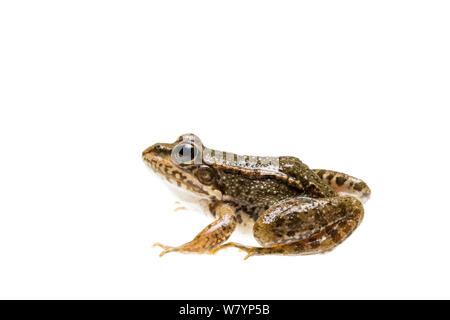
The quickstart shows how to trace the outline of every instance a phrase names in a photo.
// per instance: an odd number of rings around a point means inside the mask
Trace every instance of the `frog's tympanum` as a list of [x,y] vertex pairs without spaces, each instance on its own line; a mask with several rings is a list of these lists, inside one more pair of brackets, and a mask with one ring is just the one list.
[[[158,143],[143,151],[144,162],[156,173],[161,176],[182,193],[184,200],[194,201],[211,213],[215,220],[198,234],[193,240],[178,247],[172,247],[155,243],[164,249],[161,256],[169,252],[192,253],[214,253],[226,247],[236,247],[247,252],[247,256],[272,254],[287,255],[304,255],[328,252],[344,241],[359,225],[363,218],[364,211],[362,203],[370,197],[370,188],[361,180],[343,173],[327,170],[311,169],[297,158],[287,156],[271,157],[242,156],[210,149],[204,146],[198,137],[192,134],[187,134],[180,137],[173,143]],[[252,247],[233,242],[225,243],[237,226],[252,228],[254,237],[261,246]]]

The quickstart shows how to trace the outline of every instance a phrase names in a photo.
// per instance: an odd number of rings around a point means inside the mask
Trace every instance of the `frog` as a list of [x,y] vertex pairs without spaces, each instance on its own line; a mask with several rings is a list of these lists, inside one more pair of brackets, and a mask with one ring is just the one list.
[[[363,180],[341,172],[324,169],[311,169],[296,157],[290,156],[271,157],[239,155],[205,147],[199,137],[191,133],[181,135],[174,143],[157,143],[144,150],[142,154],[143,161],[151,170],[168,183],[183,200],[197,204],[214,219],[190,241],[178,246],[168,246],[158,242],[153,245],[162,248],[161,257],[170,252],[206,254],[214,254],[223,249],[233,247],[246,252],[246,259],[252,256],[263,255],[309,255],[330,252],[348,238],[362,222],[364,215],[364,203],[370,198],[371,190]],[[234,242],[226,242],[239,227],[250,231],[259,246],[250,246]]]

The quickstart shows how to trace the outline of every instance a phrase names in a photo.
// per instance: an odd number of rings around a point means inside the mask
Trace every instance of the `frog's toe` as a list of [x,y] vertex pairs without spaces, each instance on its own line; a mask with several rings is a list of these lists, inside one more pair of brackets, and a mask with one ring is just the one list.
[[247,254],[244,260],[246,260],[250,257],[258,254],[256,250],[253,250],[256,248],[246,246],[238,243],[232,242],[228,242],[230,243],[227,243],[218,247],[210,252],[212,254],[214,254],[223,249],[230,247],[238,248],[238,249],[246,252]]
[[229,242],[229,243],[224,244],[217,247],[209,252],[211,254],[215,254],[219,251],[226,248],[231,247],[237,247],[239,244],[233,242]]
[[152,247],[159,247],[163,249],[167,249],[165,250],[172,248],[172,247],[164,245],[158,242],[157,242],[155,243],[154,243]]
[[254,247],[250,247],[237,244],[235,247],[247,253],[245,257],[244,256],[244,260],[246,260],[251,257],[254,256],[260,255],[258,249],[260,248]]
[[161,257],[170,252],[176,251],[176,249],[175,247],[167,246],[157,242],[151,247],[159,247],[163,249],[165,249],[160,253],[160,257]]
[[251,257],[254,256],[255,256],[258,254],[254,251],[250,250],[246,252],[248,253],[247,254],[244,258],[244,260],[246,260]]
[[244,258],[244,260],[246,260],[251,257],[254,256],[260,255],[260,249],[262,248],[256,247],[250,247],[238,244],[234,247],[236,247],[241,250],[246,252],[247,254]]
[[170,252],[173,252],[177,250],[173,250],[176,248],[170,248],[168,249],[167,249],[161,252],[159,256],[162,257],[166,254]]

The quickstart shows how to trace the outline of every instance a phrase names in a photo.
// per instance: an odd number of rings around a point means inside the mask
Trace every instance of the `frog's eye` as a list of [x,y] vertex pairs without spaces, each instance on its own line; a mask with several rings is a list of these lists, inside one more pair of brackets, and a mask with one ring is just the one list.
[[210,184],[213,182],[214,178],[214,173],[212,169],[210,167],[206,166],[203,165],[198,168],[195,173],[200,182],[204,184]]
[[191,144],[187,143],[183,143],[185,144],[180,144],[176,145],[172,152],[172,156],[175,162],[179,164],[191,164],[197,157],[199,153],[199,150]]

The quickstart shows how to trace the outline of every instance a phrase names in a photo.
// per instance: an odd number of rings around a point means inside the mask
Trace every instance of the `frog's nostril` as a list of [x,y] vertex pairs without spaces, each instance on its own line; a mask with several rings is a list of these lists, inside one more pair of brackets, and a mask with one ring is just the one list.
[[163,156],[170,155],[171,148],[167,145],[158,143],[159,144],[155,144],[149,147],[143,151],[142,156],[145,157],[149,158],[156,156]]
[[150,153],[155,149],[155,145],[153,145],[149,147],[142,152],[142,154],[143,156],[149,153]]

